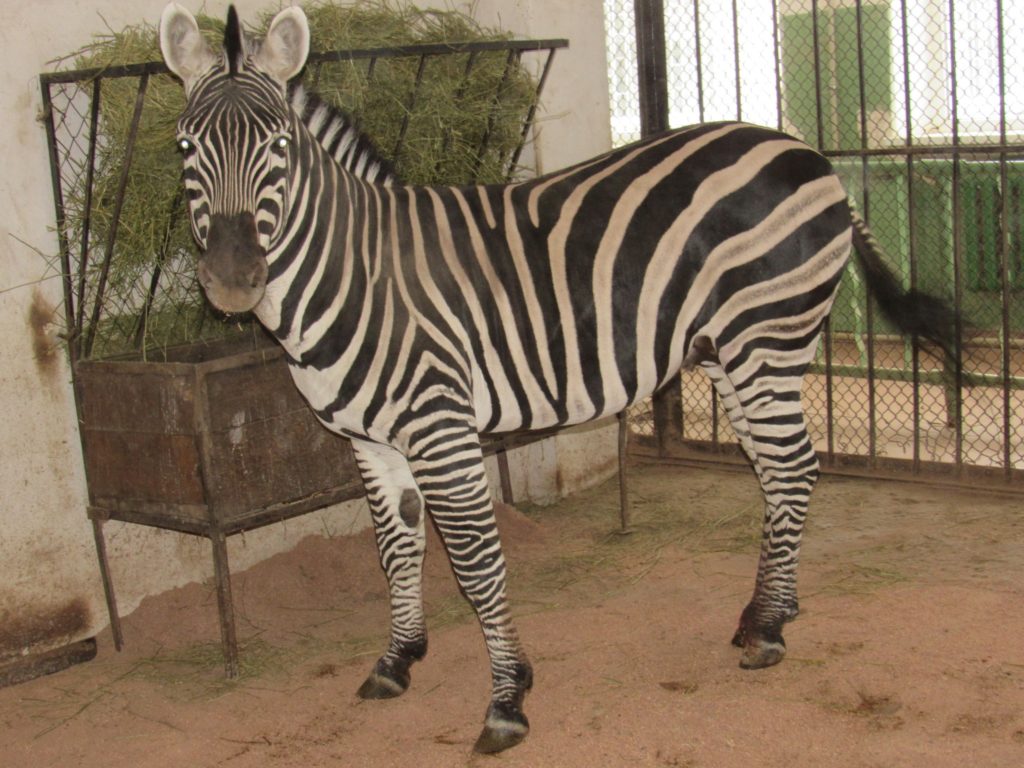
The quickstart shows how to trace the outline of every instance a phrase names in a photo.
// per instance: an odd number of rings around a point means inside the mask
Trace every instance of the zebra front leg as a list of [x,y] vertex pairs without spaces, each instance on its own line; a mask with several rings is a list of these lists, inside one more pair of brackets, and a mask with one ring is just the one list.
[[406,460],[398,451],[382,445],[353,440],[353,448],[364,483],[373,523],[381,562],[389,583],[391,618],[391,631],[389,646],[358,691],[360,697],[366,699],[392,698],[402,694],[410,683],[410,665],[426,656],[427,640],[422,603],[422,566],[425,548],[425,519],[423,501]]
[[474,746],[475,751],[485,753],[498,752],[518,744],[528,734],[529,724],[523,710],[523,701],[532,684],[532,669],[520,646],[517,633],[510,617],[506,588],[506,571],[478,437],[471,429],[446,430],[442,441],[434,441],[411,462],[415,478],[446,549],[461,590],[476,612],[482,628],[490,659],[492,679],[492,693],[483,729]]

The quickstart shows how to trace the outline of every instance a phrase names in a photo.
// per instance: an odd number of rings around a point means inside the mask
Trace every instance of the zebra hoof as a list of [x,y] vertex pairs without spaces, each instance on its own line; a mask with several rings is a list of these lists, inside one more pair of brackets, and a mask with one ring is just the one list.
[[749,604],[741,616],[738,628],[732,639],[732,645],[743,649],[739,666],[744,669],[759,669],[772,666],[782,661],[786,652],[786,647],[781,630],[782,625],[796,616],[795,606],[789,610],[775,623],[767,627],[760,626],[756,618],[756,609]]
[[529,724],[525,715],[520,710],[492,705],[485,722],[485,725],[473,748],[476,753],[491,754],[500,752],[515,746],[525,739],[529,731]]
[[408,673],[398,677],[394,677],[376,668],[358,689],[357,695],[364,700],[376,700],[394,698],[400,696],[409,687],[410,677]]
[[749,670],[760,669],[776,665],[783,660],[786,652],[785,643],[780,638],[778,642],[762,640],[744,646],[739,665],[743,669]]

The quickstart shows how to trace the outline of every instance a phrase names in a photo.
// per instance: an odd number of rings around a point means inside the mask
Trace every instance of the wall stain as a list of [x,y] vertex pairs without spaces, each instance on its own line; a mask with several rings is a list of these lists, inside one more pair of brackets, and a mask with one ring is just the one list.
[[70,643],[79,638],[90,624],[90,611],[84,598],[76,598],[57,608],[33,612],[31,608],[21,608],[19,615],[12,615],[11,611],[0,612],[0,662],[34,652],[47,650]]
[[61,344],[57,336],[55,320],[57,309],[43,295],[38,288],[33,291],[33,296],[28,315],[28,323],[32,336],[33,354],[40,377],[54,382],[59,374],[60,365],[59,356]]

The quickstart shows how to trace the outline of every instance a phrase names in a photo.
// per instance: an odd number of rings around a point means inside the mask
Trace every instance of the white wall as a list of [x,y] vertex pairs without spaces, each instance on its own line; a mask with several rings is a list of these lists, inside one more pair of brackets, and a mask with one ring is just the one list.
[[[52,68],[47,62],[87,43],[92,34],[146,20],[156,23],[166,0],[36,0],[28,4],[4,1],[0,40],[5,77],[0,78],[0,131],[5,183],[0,190],[0,493],[0,657],[13,646],[40,651],[39,637],[65,642],[93,635],[107,624],[90,526],[85,511],[87,500],[69,371],[50,319],[60,313],[61,281],[47,264],[57,252],[45,134],[37,118],[41,105],[37,74]],[[521,36],[570,38],[571,48],[558,53],[545,93],[536,153],[540,167],[549,171],[608,149],[609,142],[601,0],[480,0],[471,6],[484,24],[504,26]],[[106,531],[122,614],[132,610],[144,596],[210,576],[209,544],[203,539],[111,522]],[[557,454],[573,455],[572,440],[536,449],[513,462],[516,491],[548,499],[607,474],[615,432],[599,429],[606,447],[596,466],[575,460],[560,468]],[[366,525],[364,505],[353,503],[230,539],[232,566],[236,571],[289,547],[309,533],[343,534]],[[244,20],[273,0],[233,0]],[[206,13],[226,13],[225,0],[205,0]],[[203,4],[197,0],[180,0],[196,12]],[[530,461],[546,468],[546,474],[534,468]]]

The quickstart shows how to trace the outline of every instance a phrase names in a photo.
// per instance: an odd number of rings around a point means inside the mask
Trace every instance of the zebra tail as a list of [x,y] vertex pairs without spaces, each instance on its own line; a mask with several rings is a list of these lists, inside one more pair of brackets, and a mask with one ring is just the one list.
[[904,290],[900,280],[887,265],[885,256],[880,245],[859,213],[851,207],[853,245],[867,282],[883,313],[900,328],[903,333],[918,338],[926,348],[944,353],[948,366],[947,370],[954,368],[957,357],[957,344],[958,316],[953,307],[945,300],[917,289]]

